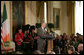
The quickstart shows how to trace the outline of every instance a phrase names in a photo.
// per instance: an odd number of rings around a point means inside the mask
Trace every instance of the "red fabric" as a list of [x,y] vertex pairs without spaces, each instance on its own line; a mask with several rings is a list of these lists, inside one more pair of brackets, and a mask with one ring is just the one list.
[[28,36],[31,40],[32,40],[32,36]]
[[32,36],[27,36],[28,38],[30,38],[30,40],[28,39],[26,37],[26,34],[24,37],[26,42],[30,42],[31,39],[32,40]]
[[[15,40],[17,42],[17,45],[21,45],[21,41],[18,40],[21,39],[23,41],[23,33],[20,33],[20,35],[17,32],[15,37]],[[21,35],[21,36],[20,36]]]
[[3,33],[2,29],[1,28],[1,33]]
[[1,36],[2,40],[3,40],[2,34]]
[[24,38],[25,38],[25,42],[28,42],[31,41],[26,38],[26,34],[23,35],[25,35]]

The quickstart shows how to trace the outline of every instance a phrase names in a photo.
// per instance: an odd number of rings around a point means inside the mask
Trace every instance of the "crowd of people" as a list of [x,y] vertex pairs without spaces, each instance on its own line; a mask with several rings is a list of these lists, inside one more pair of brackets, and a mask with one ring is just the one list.
[[54,47],[53,50],[54,50],[56,54],[82,54],[83,52],[83,35],[82,35],[78,33],[77,32],[76,36],[73,34],[70,35],[70,36],[65,33],[61,34],[63,35],[57,35],[57,36],[53,42],[54,46],[52,47]]
[[35,26],[32,25],[31,27],[28,23],[28,25],[20,26],[20,25],[15,29],[17,30],[15,36],[14,40],[16,45],[16,51],[21,51],[30,50],[28,49],[36,50],[37,48],[37,39],[38,37],[36,33],[35,32]]
[[[61,34],[63,35],[57,35],[55,39],[53,41],[53,50],[55,53],[56,54],[82,54],[83,52],[83,35],[82,35],[78,33],[77,32],[76,36],[73,34],[70,35],[70,36],[65,33]],[[17,29],[17,31],[15,35],[15,40],[14,40],[16,44],[16,51],[23,51],[21,50],[25,51],[26,48],[26,50],[33,49],[31,50],[36,50],[38,51],[34,52],[36,55],[36,53],[40,54],[40,51],[38,50],[37,49],[37,42],[38,36],[36,32],[35,34],[35,26],[30,26],[29,24],[27,25],[22,26],[24,27],[19,26]]]

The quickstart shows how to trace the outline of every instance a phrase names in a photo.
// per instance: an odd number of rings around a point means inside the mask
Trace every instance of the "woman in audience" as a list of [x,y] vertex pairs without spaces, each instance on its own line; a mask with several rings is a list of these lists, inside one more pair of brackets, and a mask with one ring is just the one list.
[[77,47],[79,43],[78,39],[79,38],[75,36],[73,42],[73,46],[74,46],[76,51],[77,51]]
[[69,46],[67,50],[68,55],[69,54],[76,54],[74,53],[75,51],[75,50],[73,46]]
[[66,47],[68,48],[69,47],[71,43],[71,39],[70,36],[67,36],[66,39]]

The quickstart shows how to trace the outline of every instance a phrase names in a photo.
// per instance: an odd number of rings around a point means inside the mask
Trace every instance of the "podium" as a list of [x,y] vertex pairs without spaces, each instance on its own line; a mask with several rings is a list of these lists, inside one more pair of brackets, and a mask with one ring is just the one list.
[[53,40],[48,40],[48,44],[47,53],[49,53],[52,49],[53,51]]
[[54,39],[56,38],[52,36],[48,36],[48,38],[46,38],[48,42],[47,49],[47,54],[53,50],[53,39]]

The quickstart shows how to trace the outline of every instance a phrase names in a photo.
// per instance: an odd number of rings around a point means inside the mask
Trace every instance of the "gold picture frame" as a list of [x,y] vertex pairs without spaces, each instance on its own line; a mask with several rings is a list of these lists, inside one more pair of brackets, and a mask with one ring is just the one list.
[[60,30],[60,8],[53,8],[53,19],[55,30]]

